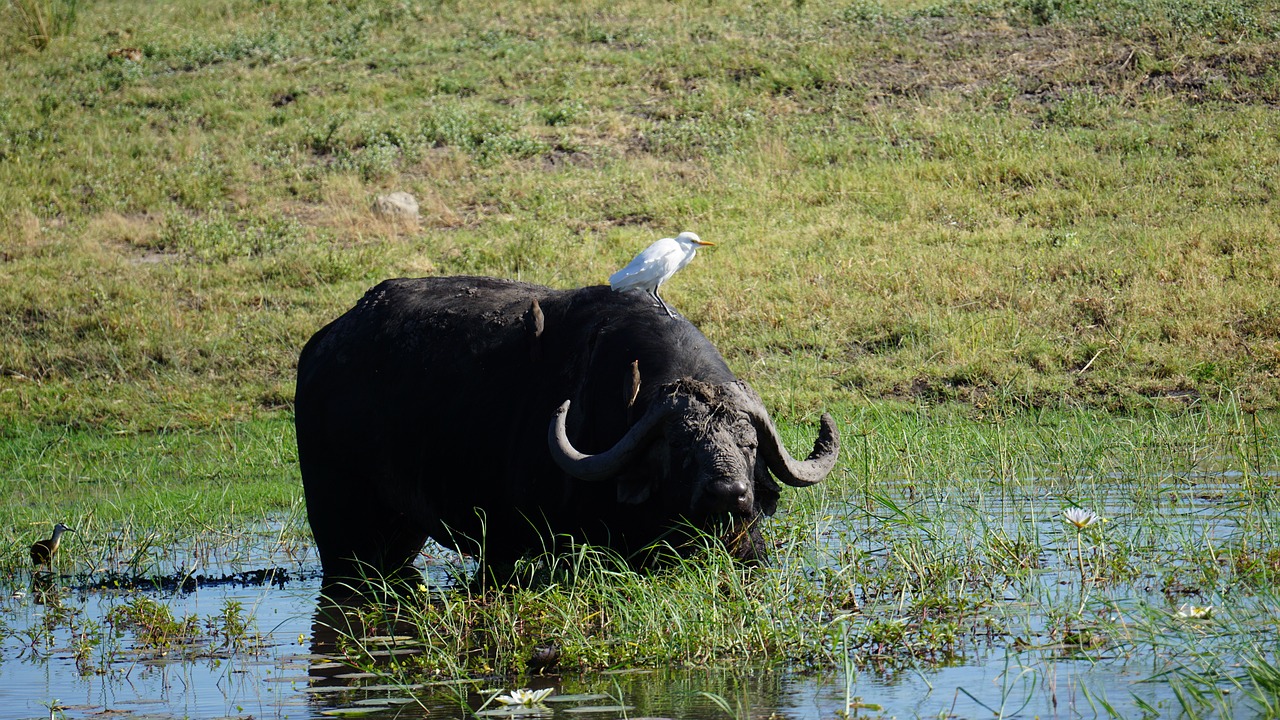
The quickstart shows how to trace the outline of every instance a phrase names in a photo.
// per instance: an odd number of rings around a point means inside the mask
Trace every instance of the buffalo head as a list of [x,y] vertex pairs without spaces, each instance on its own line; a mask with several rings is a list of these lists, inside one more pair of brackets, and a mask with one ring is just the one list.
[[764,559],[763,544],[755,524],[761,516],[773,514],[780,493],[771,475],[787,485],[806,488],[823,480],[833,468],[839,452],[839,436],[833,417],[824,413],[814,449],[804,461],[789,455],[760,397],[741,381],[715,385],[685,378],[668,384],[655,391],[647,408],[616,445],[594,456],[577,451],[568,437],[566,424],[570,403],[567,399],[557,410],[548,429],[548,444],[553,459],[564,472],[584,482],[616,482],[619,502],[630,503],[656,502],[669,516],[687,519],[692,525],[721,534],[732,554],[746,560]]

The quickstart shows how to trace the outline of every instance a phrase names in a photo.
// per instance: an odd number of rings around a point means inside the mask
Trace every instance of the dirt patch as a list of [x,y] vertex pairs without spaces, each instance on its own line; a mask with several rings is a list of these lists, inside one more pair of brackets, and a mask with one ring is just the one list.
[[995,102],[1031,101],[1040,104],[1057,100],[1072,89],[1091,88],[1106,94],[1131,97],[1148,92],[1170,93],[1197,101],[1214,99],[1245,103],[1277,103],[1276,88],[1266,80],[1280,61],[1280,48],[1274,44],[1242,48],[1205,39],[1186,39],[1176,42],[1154,38],[1142,40],[1092,32],[1086,28],[1055,25],[1019,27],[997,20],[976,24],[971,19],[923,18],[904,21],[897,30],[913,38],[914,54],[872,59],[851,68],[837,83],[866,90],[872,102],[902,97],[920,98],[942,93],[988,96]]

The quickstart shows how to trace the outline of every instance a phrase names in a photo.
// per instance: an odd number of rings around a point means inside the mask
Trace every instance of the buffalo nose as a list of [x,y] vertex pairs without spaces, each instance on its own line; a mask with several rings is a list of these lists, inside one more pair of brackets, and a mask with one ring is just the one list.
[[754,499],[753,484],[745,481],[723,474],[708,481],[701,499],[698,503],[704,510],[713,514],[722,514],[726,513],[742,516],[750,516],[754,508]]
[[751,489],[746,483],[739,481],[730,483],[726,486],[724,494],[726,510],[742,515],[747,515],[751,513],[754,501]]

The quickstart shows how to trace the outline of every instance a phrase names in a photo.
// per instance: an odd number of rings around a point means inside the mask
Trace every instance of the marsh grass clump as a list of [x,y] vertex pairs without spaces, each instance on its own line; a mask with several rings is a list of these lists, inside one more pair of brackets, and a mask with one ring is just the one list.
[[[706,549],[661,571],[640,573],[606,550],[579,545],[568,554],[526,565],[517,574],[535,573],[524,581],[498,587],[448,590],[370,606],[362,610],[363,621],[383,630],[410,628],[426,650],[415,662],[424,670],[447,676],[519,673],[548,663],[568,670],[647,664],[699,664],[719,657],[758,661],[785,651],[782,633],[765,619],[766,611],[757,597],[753,572],[734,559],[716,542],[708,538]],[[340,628],[352,640],[358,640],[355,630]]]
[[66,657],[73,660],[80,675],[115,675],[136,663],[139,653],[148,656],[173,656],[188,660],[255,655],[264,648],[254,618],[246,615],[240,603],[232,600],[224,601],[222,611],[201,621],[196,615],[177,616],[166,601],[144,593],[133,593],[96,618],[87,603],[88,599],[83,591],[70,591],[47,579],[32,585],[32,597],[41,608],[37,620],[27,627],[4,626],[4,637],[19,639],[26,651],[38,658]]
[[3,40],[12,46],[25,46],[39,50],[45,50],[54,39],[67,35],[74,27],[80,11],[80,0],[6,0],[0,7],[0,26],[5,27]]
[[206,633],[220,643],[220,649],[228,653],[253,655],[263,651],[264,641],[262,636],[256,629],[255,619],[246,613],[242,602],[234,600],[224,600],[221,612],[208,618],[206,622]]
[[[749,665],[791,663],[801,667],[823,667],[848,654],[855,662],[882,666],[941,661],[954,655],[974,634],[984,615],[980,604],[954,592],[956,588],[921,593],[912,606],[899,609],[891,620],[859,604],[847,604],[830,568],[811,568],[797,573],[796,557],[785,558],[779,567],[748,567],[731,557],[716,539],[708,537],[696,553],[676,557],[662,570],[639,572],[605,550],[580,545],[566,554],[523,565],[525,580],[497,587],[447,589],[438,593],[392,594],[335,616],[340,648],[352,664],[395,674],[405,681],[416,676],[463,677],[519,674],[553,668],[562,671],[626,667],[698,666],[727,661]],[[362,637],[406,633],[420,652],[398,659],[389,667],[377,661],[377,645],[363,642]]]
[[107,613],[105,620],[117,633],[130,632],[142,647],[157,650],[180,649],[193,643],[199,635],[199,620],[193,615],[180,618],[174,616],[168,606],[146,595],[138,595],[129,601],[117,606]]

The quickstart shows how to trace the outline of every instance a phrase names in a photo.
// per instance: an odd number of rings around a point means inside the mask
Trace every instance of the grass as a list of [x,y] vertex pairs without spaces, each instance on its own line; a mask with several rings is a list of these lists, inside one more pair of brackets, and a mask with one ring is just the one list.
[[[638,575],[606,555],[587,549],[543,562],[537,583],[440,593],[424,586],[413,596],[376,603],[332,623],[343,636],[350,663],[410,682],[442,678],[519,675],[553,647],[560,670],[777,663],[819,671],[890,673],[949,664],[995,645],[1006,648],[1014,665],[1038,676],[1056,661],[1081,660],[1115,668],[1137,667],[1168,687],[1263,687],[1272,662],[1277,528],[1270,483],[1260,487],[1247,482],[1260,458],[1268,469],[1277,465],[1268,421],[1259,426],[1237,409],[1227,412],[1153,414],[1134,421],[1081,412],[991,423],[894,414],[880,417],[862,447],[870,475],[846,464],[830,485],[788,495],[785,514],[768,525],[776,556],[768,568],[744,568],[713,548],[659,573]],[[410,636],[419,652],[388,667],[370,655],[362,637]],[[1104,519],[1079,530],[1063,519],[1064,508],[1093,508]],[[1188,605],[1214,607],[1208,618],[1182,617]],[[1204,672],[1237,664],[1253,670],[1209,677]]]
[[[189,547],[192,541],[227,548],[278,525],[285,541],[310,540],[299,523],[303,510],[290,424],[277,419],[215,426],[199,433],[186,429],[142,435],[114,435],[85,431],[31,428],[0,443],[4,505],[0,511],[0,572],[11,577],[30,564],[26,550],[35,539],[48,536],[54,522],[64,521],[77,532],[65,535],[59,554],[60,569],[67,572],[132,576],[156,573],[166,574],[192,567],[193,558],[213,559],[220,553]],[[175,557],[193,551],[193,557]]]
[[0,20],[4,21],[5,31],[0,39],[9,46],[26,47],[36,50],[44,50],[56,38],[69,34],[75,24],[79,10],[79,0],[7,0],[4,5],[0,5]]
[[[81,8],[78,22],[41,53],[9,52],[0,115],[0,345],[0,429],[16,421],[142,431],[288,411],[295,356],[308,335],[384,276],[481,272],[567,287],[598,282],[656,237],[689,228],[721,244],[670,284],[672,297],[773,405],[797,417],[844,398],[1132,409],[1235,391],[1261,409],[1277,405],[1276,192],[1276,7],[1264,2],[978,2],[675,6],[521,3],[519,11],[354,2],[320,9],[227,2],[161,7],[118,0]],[[421,228],[385,223],[370,210],[375,194],[411,190],[424,208]]]
[[[780,513],[765,526],[774,557],[767,567],[745,568],[713,546],[660,572],[638,574],[597,549],[583,548],[522,566],[532,582],[426,587],[318,616],[341,636],[336,652],[348,666],[405,686],[470,678],[483,685],[527,686],[540,663],[553,662],[559,673],[643,667],[784,667],[844,685],[850,709],[893,708],[864,677],[930,676],[949,666],[1005,657],[998,685],[939,687],[939,694],[955,692],[960,714],[1039,707],[1061,671],[1067,691],[1108,716],[1128,716],[1144,703],[1185,705],[1187,714],[1229,714],[1274,703],[1275,585],[1280,566],[1273,472],[1280,464],[1273,413],[1256,414],[1232,402],[1119,416],[1095,408],[977,417],[971,407],[922,408],[912,414],[884,404],[840,408],[850,422],[847,456],[822,486],[786,493]],[[145,577],[190,567],[194,558],[254,568],[257,555],[238,546],[295,545],[303,551],[288,568],[316,562],[306,555],[288,423],[265,421],[237,428],[211,450],[208,435],[186,431],[157,436],[122,435],[63,460],[58,474],[78,478],[65,492],[89,492],[84,479],[113,465],[166,455],[190,507],[203,508],[205,464],[233,447],[245,467],[279,467],[282,503],[209,503],[227,516],[192,515],[144,500],[156,489],[144,482],[136,505],[120,518],[91,518],[61,553],[59,568],[76,582],[119,558],[143,558],[115,564]],[[71,646],[89,672],[111,675],[127,648],[160,653],[151,640],[192,644],[196,659],[256,653],[258,619],[231,605],[203,620],[164,613],[165,599],[134,591],[123,593],[109,622],[78,613],[71,597],[27,631],[16,621],[0,630],[49,650]],[[59,455],[32,441],[13,457],[30,469]],[[1105,519],[1078,530],[1063,519],[1067,508],[1089,509]],[[1108,672],[1147,681],[1118,696]],[[787,444],[799,445],[808,428],[783,423]],[[17,539],[9,577],[19,581],[24,538]],[[247,525],[256,517],[272,522],[271,538]],[[1214,608],[1207,617],[1181,617],[1188,605]],[[195,546],[181,542],[186,527],[204,536]],[[464,706],[477,710],[474,697],[452,685]],[[631,697],[656,690],[627,685]],[[238,480],[222,474],[216,482],[235,487]],[[245,475],[248,487],[271,487]]]
[[136,663],[139,657],[154,658],[176,655],[189,662],[199,659],[218,659],[237,655],[251,657],[262,652],[261,637],[251,629],[241,604],[233,600],[225,600],[219,612],[202,620],[195,615],[176,617],[167,604],[145,595],[135,595],[116,604],[99,617],[74,604],[69,593],[55,586],[37,586],[33,587],[46,611],[39,623],[23,631],[14,632],[5,627],[5,635],[17,637],[35,659],[49,659],[70,649],[78,673],[83,677],[98,675],[116,676],[122,664],[127,667]]

